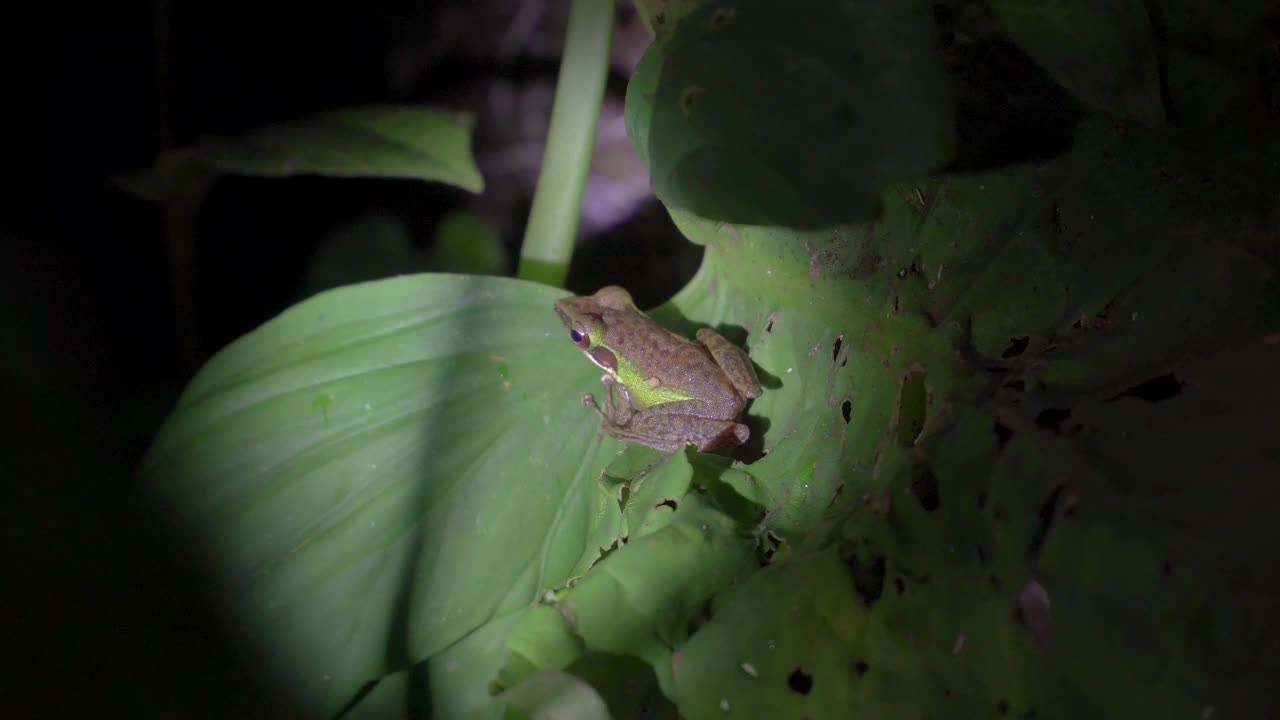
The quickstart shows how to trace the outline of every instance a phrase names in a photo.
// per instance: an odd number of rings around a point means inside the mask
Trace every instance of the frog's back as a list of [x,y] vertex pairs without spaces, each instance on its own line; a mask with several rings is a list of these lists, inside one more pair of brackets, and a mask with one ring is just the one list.
[[642,377],[637,379],[644,382],[684,391],[692,397],[715,400],[737,396],[732,384],[720,369],[705,346],[659,325],[644,315],[632,312],[607,313],[605,319],[608,330],[608,345],[618,349]]

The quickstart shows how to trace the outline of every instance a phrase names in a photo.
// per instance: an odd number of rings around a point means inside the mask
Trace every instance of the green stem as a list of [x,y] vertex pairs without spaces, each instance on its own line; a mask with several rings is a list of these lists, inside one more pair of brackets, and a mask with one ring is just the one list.
[[609,63],[616,0],[571,0],[565,45],[559,72],[544,157],[529,216],[516,275],[522,278],[562,287],[567,274],[577,234],[584,192],[596,139]]

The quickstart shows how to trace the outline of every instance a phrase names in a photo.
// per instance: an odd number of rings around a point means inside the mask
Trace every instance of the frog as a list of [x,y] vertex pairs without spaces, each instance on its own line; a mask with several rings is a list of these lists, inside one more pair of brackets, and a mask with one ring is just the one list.
[[582,402],[600,417],[602,430],[618,440],[637,443],[670,453],[690,444],[704,454],[747,443],[751,430],[738,420],[748,401],[761,396],[762,390],[749,354],[710,328],[698,329],[693,341],[657,323],[637,307],[628,291],[619,285],[609,285],[591,295],[563,297],[553,305],[575,348],[606,373],[600,379],[605,388],[603,408],[590,393],[583,395]]

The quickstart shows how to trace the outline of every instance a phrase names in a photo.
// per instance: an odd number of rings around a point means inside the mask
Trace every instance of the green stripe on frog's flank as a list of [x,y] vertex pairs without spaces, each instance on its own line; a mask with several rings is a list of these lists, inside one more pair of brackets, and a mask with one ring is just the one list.
[[675,388],[661,385],[655,388],[650,388],[648,384],[650,378],[624,358],[620,357],[616,376],[618,381],[630,390],[631,394],[632,404],[637,410],[668,403],[694,399],[695,395]]

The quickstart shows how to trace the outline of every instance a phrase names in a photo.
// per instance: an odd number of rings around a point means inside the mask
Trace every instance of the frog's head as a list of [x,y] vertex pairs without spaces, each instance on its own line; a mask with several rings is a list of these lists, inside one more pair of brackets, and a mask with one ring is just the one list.
[[607,324],[605,318],[606,313],[633,307],[629,293],[621,287],[609,286],[590,296],[567,297],[556,301],[554,305],[556,312],[567,331],[570,341],[594,363],[612,374],[617,370],[617,360],[612,350],[605,345]]
[[599,306],[593,303],[591,297],[571,297],[556,301],[555,310],[568,333],[569,338],[583,353],[602,344],[605,334],[605,323],[601,315]]

